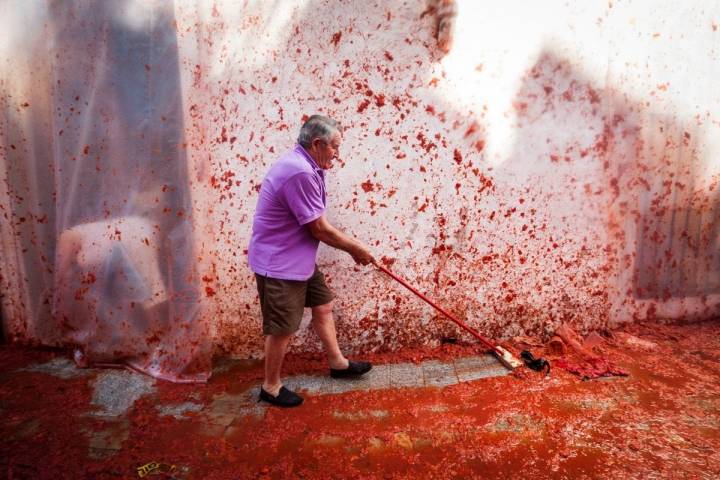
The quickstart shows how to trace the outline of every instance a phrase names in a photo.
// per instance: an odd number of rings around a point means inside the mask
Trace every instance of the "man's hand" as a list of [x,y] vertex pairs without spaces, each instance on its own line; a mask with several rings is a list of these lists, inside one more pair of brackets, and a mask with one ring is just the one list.
[[368,249],[363,245],[356,245],[358,246],[349,253],[358,265],[367,265],[371,263],[375,264],[376,262],[374,258]]

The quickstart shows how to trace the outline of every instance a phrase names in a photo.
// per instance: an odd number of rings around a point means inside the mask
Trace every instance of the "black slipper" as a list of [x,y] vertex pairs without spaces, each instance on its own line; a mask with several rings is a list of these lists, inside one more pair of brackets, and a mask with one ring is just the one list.
[[535,358],[531,352],[527,350],[523,350],[521,354],[526,366],[533,370],[540,372],[546,369],[546,377],[550,372],[550,365],[548,361],[542,358]]
[[371,363],[363,361],[349,361],[349,366],[345,369],[330,369],[330,376],[333,378],[355,378],[360,376],[366,373],[372,369]]
[[273,396],[267,392],[261,387],[259,397],[259,401],[265,401],[273,405],[283,407],[293,407],[301,405],[303,403],[304,399],[295,393],[282,386],[277,396]]

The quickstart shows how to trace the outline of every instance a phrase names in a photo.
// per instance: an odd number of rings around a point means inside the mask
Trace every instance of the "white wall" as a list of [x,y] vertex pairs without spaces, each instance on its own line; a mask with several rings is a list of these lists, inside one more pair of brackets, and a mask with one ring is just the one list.
[[[459,1],[454,49],[443,59],[435,46],[432,15],[423,15],[423,2],[276,2],[217,2],[204,15],[199,53],[202,84],[188,102],[203,103],[205,137],[192,148],[208,153],[211,166],[198,178],[213,200],[208,208],[217,277],[213,285],[222,346],[239,354],[259,352],[259,313],[254,284],[245,256],[256,198],[254,189],[278,154],[291,147],[303,115],[323,111],[346,125],[342,166],[329,173],[329,217],[335,224],[373,245],[376,254],[393,260],[392,268],[489,336],[504,338],[521,333],[550,334],[563,320],[583,331],[646,317],[683,297],[686,307],[665,314],[681,316],[690,304],[709,305],[705,316],[717,312],[714,293],[718,291],[716,256],[702,249],[714,248],[717,234],[715,183],[718,171],[718,43],[719,2],[692,2],[679,6],[672,2],[487,2]],[[354,267],[348,255],[321,247],[318,261],[337,293],[336,310],[342,342],[356,349],[394,348],[401,345],[436,341],[453,329],[419,301],[373,269]],[[645,273],[634,273],[639,245],[655,256],[659,247],[638,234],[638,225],[649,222],[667,240],[679,226],[667,216],[646,219],[653,198],[678,210],[678,220],[707,224],[708,235],[693,258],[703,265],[699,288],[668,287],[670,295],[633,293],[639,281],[661,286],[670,281],[657,265]],[[195,10],[189,9],[182,24],[193,43],[199,27]],[[298,349],[320,346],[310,333],[299,336]],[[689,254],[678,240],[671,246],[686,264]],[[221,140],[221,129],[238,138],[233,144]],[[667,180],[685,185],[664,187]]]
[[[717,250],[720,131],[719,47],[720,1],[537,2],[460,0],[453,49],[445,57],[437,50],[434,18],[423,1],[203,1],[177,0],[175,8],[183,90],[185,133],[194,209],[197,285],[205,295],[205,314],[221,348],[243,357],[261,354],[260,316],[254,280],[245,260],[258,186],[272,162],[293,144],[304,115],[321,112],[336,118],[346,126],[341,165],[328,173],[328,217],[336,225],[366,242],[392,269],[489,337],[500,339],[520,334],[548,335],[564,321],[583,332],[647,318],[707,318],[717,314],[720,285]],[[335,308],[340,339],[348,351],[387,349],[435,342],[457,330],[380,272],[354,266],[348,255],[321,246],[318,262],[337,294]],[[318,350],[321,345],[308,328],[296,340],[294,349]]]

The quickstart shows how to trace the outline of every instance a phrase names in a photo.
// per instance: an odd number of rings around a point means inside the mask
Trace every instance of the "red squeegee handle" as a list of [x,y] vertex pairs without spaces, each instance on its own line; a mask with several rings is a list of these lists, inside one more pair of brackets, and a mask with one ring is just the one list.
[[401,284],[417,296],[419,297],[456,324],[471,334],[486,346],[496,353],[502,356],[502,353],[488,340],[481,335],[475,330],[462,322],[449,312],[439,306],[423,294],[418,291],[404,280],[379,263],[375,263],[375,266]]

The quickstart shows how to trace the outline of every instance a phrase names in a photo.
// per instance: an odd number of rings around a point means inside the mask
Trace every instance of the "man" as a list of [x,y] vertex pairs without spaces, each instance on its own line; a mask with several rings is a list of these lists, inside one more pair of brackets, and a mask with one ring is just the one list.
[[255,214],[249,250],[249,262],[251,269],[255,272],[263,320],[263,332],[265,336],[265,376],[259,399],[274,405],[285,407],[299,406],[303,401],[302,397],[282,386],[280,375],[282,363],[293,334],[299,329],[304,307],[312,308],[312,324],[322,343],[327,355],[331,376],[335,378],[357,378],[372,369],[371,363],[349,361],[339,349],[332,311],[333,294],[326,285],[324,277],[315,264],[317,249],[320,241],[349,253],[358,265],[367,265],[376,261],[364,244],[333,227],[325,217],[326,202],[324,172],[332,167],[341,143],[341,131],[338,122],[322,115],[313,115],[303,124],[295,147],[280,158],[270,169],[263,181]]

